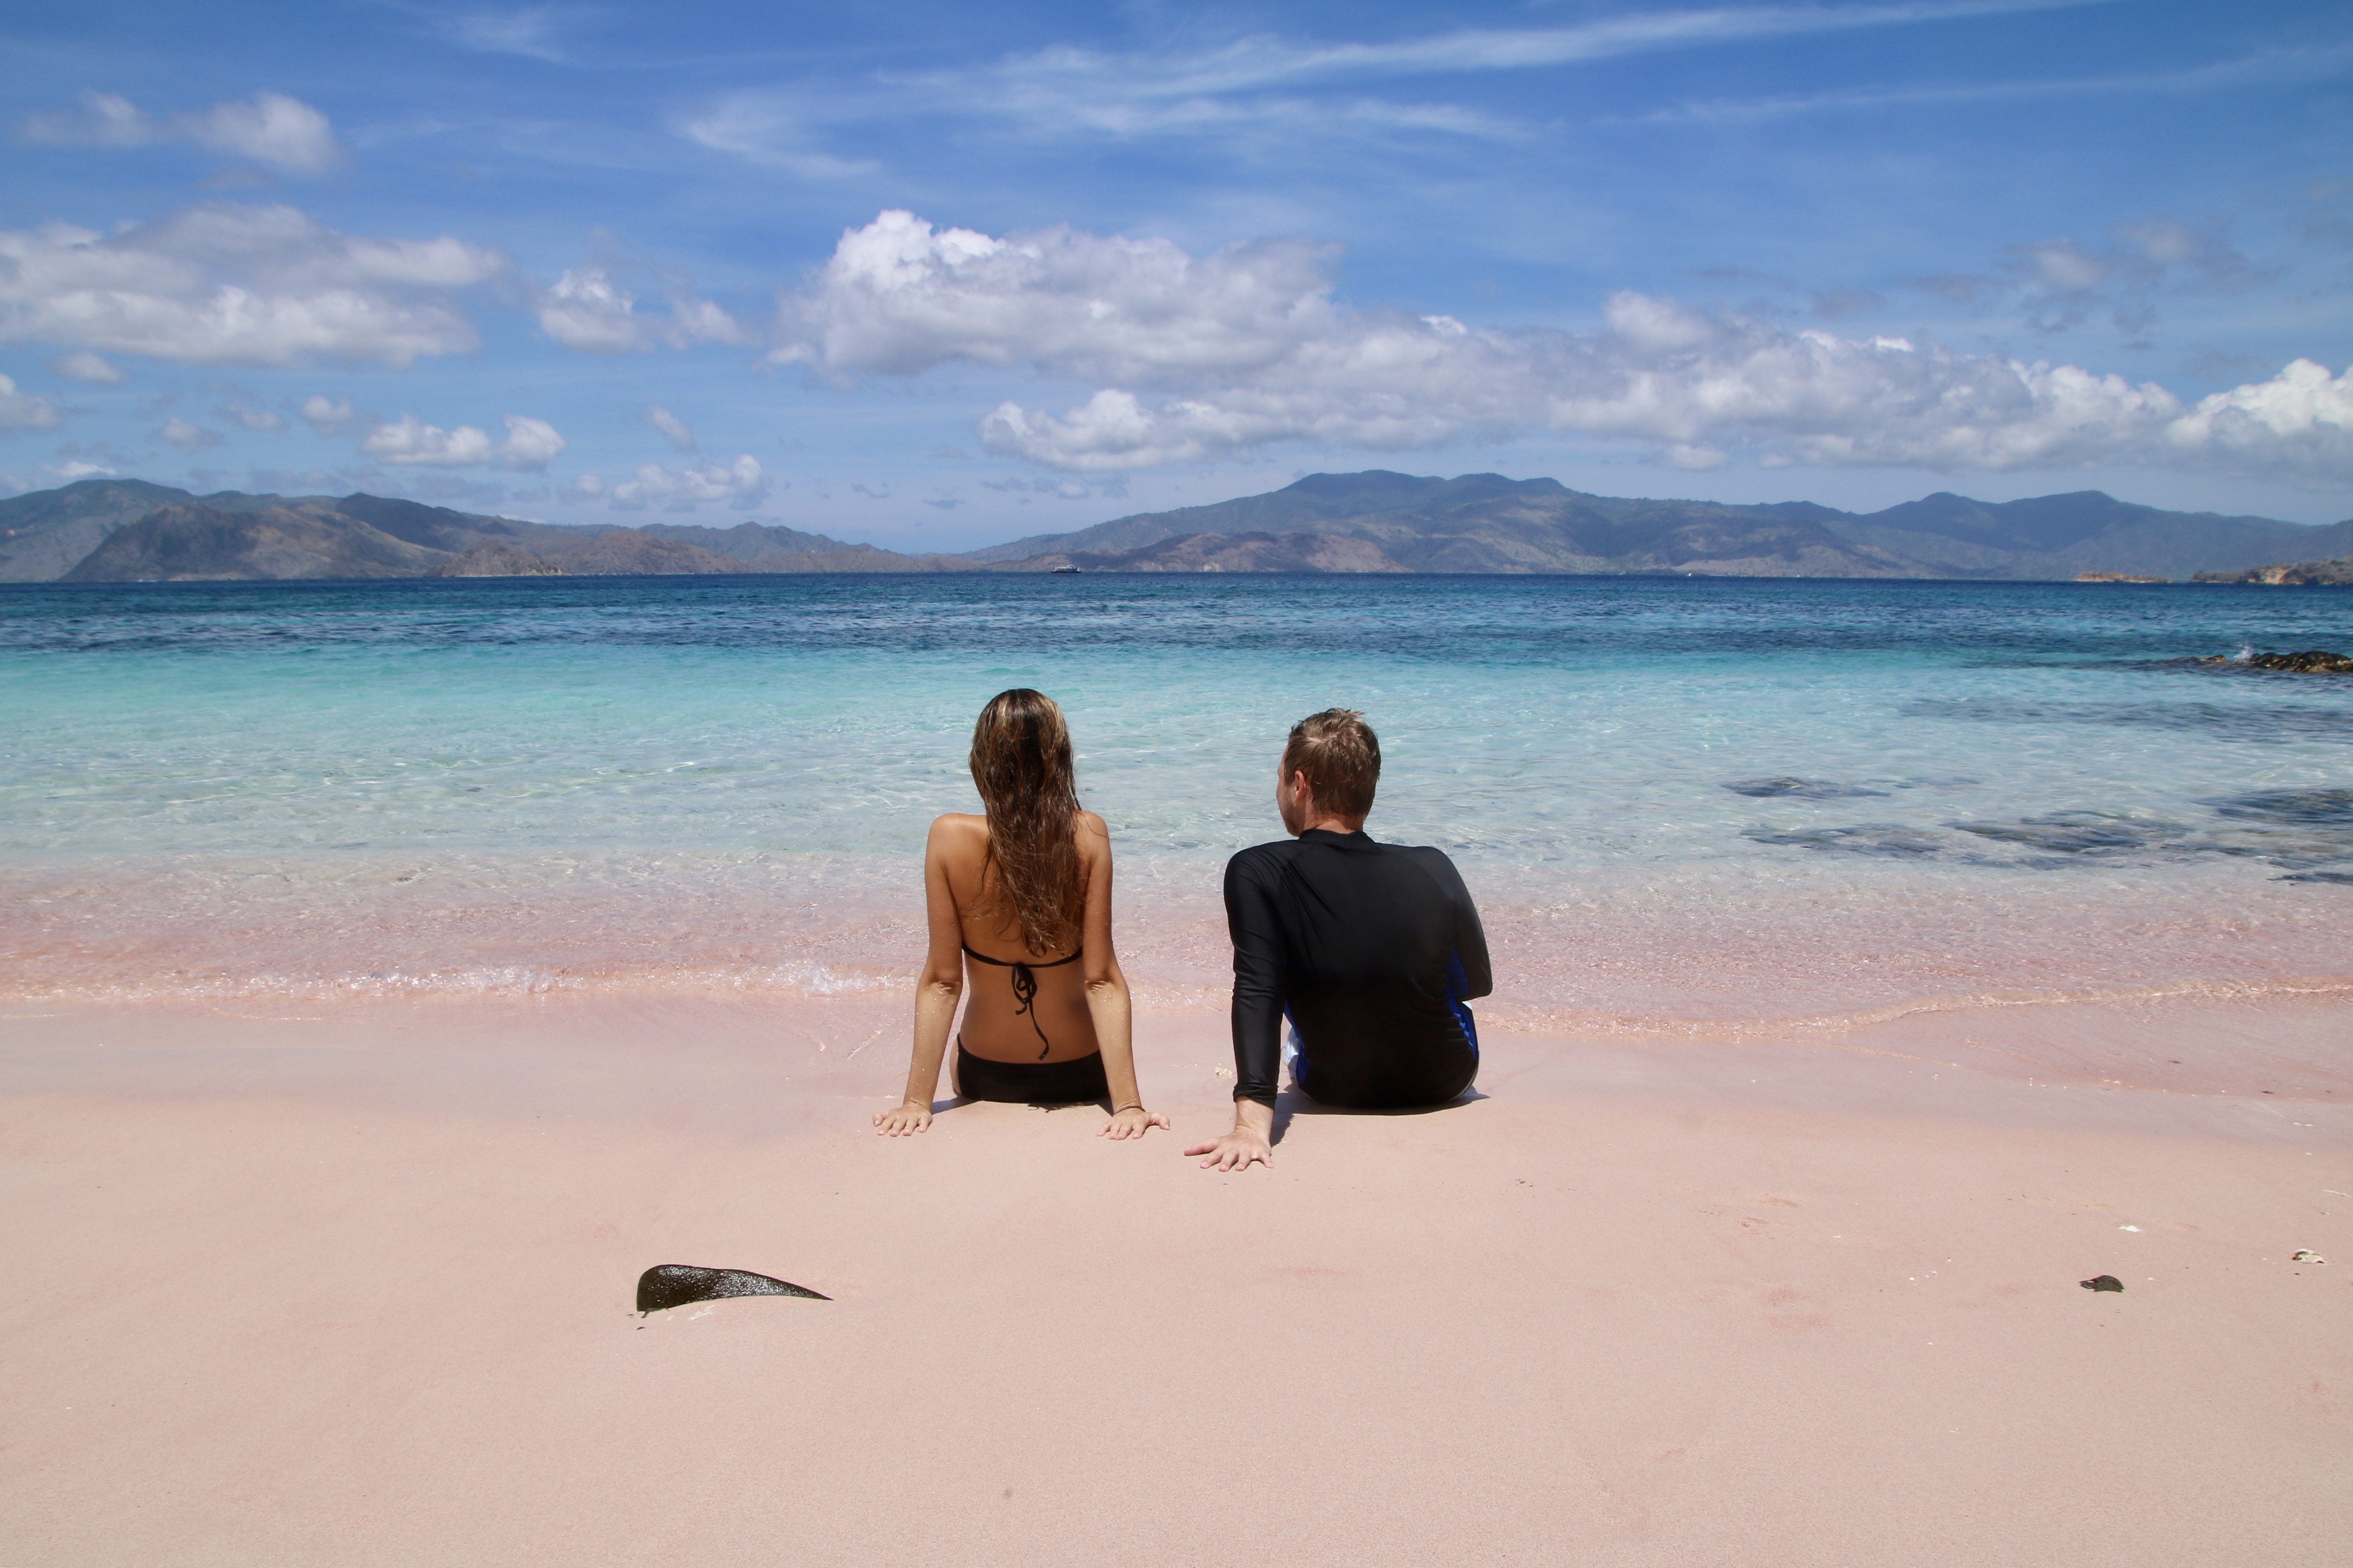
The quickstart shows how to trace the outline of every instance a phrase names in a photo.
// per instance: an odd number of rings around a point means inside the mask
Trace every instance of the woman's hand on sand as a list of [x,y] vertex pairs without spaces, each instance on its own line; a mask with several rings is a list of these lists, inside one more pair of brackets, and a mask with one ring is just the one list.
[[1138,1106],[1126,1107],[1113,1114],[1110,1120],[1098,1129],[1098,1136],[1118,1140],[1143,1138],[1151,1128],[1157,1127],[1165,1130],[1173,1130],[1168,1120],[1163,1114],[1147,1112],[1143,1107]]
[[933,1114],[929,1107],[908,1102],[874,1116],[873,1122],[881,1136],[899,1137],[922,1132],[932,1124]]

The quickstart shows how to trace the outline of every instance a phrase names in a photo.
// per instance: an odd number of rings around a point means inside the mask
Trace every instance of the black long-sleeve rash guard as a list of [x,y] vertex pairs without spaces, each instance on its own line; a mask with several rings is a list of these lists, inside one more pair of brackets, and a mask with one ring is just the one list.
[[1304,1067],[1300,1086],[1312,1097],[1329,1104],[1371,1107],[1443,1103],[1467,1089],[1477,1066],[1476,1036],[1466,1001],[1490,994],[1492,977],[1486,942],[1472,901],[1453,863],[1439,849],[1379,843],[1365,834],[1309,830],[1294,840],[1266,843],[1238,853],[1228,864],[1223,889],[1235,955],[1231,1020],[1238,1083],[1234,1097],[1274,1104],[1285,1012],[1300,1036]]

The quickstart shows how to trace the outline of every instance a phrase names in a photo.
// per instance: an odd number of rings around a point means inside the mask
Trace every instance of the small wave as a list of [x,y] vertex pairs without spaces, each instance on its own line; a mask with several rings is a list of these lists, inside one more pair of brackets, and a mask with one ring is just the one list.
[[708,966],[538,968],[524,966],[379,971],[311,976],[278,974],[228,975],[176,974],[130,980],[91,980],[86,982],[0,991],[0,999],[10,1003],[303,1001],[449,998],[516,999],[561,994],[621,994],[831,998],[911,991],[913,980],[901,971],[856,966],[801,963],[740,967]]
[[2096,1007],[2172,1001],[2259,1003],[2266,1001],[2353,999],[2353,975],[2316,975],[2259,980],[2203,980],[2095,988],[2044,988],[1917,997],[1901,1001],[1837,1012],[1724,1018],[1681,1017],[1534,1007],[1503,1002],[1480,1009],[1480,1026],[1522,1034],[1560,1034],[1627,1040],[1723,1040],[1730,1043],[1824,1039],[1916,1016],[2051,1007]]

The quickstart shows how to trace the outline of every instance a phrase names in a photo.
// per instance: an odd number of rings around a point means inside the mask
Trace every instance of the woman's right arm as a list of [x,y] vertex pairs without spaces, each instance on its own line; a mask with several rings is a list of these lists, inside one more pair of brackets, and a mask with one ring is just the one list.
[[932,1105],[964,980],[962,928],[946,873],[946,836],[951,830],[945,818],[934,821],[927,841],[924,866],[928,944],[926,960],[918,977],[911,1066],[902,1104],[874,1117],[874,1124],[882,1136],[902,1136],[925,1130],[933,1119]]

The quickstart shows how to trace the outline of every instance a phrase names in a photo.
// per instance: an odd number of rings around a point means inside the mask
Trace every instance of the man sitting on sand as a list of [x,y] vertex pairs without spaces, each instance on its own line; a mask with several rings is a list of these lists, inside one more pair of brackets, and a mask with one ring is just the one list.
[[1235,1130],[1186,1152],[1208,1155],[1202,1167],[1238,1171],[1256,1161],[1270,1164],[1282,1023],[1292,1022],[1293,1089],[1323,1104],[1345,1108],[1404,1108],[1443,1105],[1468,1091],[1479,1065],[1474,1022],[1466,1002],[1493,990],[1487,948],[1473,903],[1452,863],[1438,849],[1378,843],[1363,832],[1381,768],[1377,736],[1357,712],[1335,708],[1303,720],[1291,730],[1278,778],[1277,806],[1291,840],[1257,845],[1230,858],[1224,896],[1235,953],[1231,1021],[1237,1075]]

